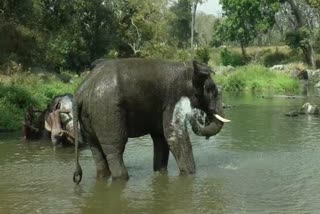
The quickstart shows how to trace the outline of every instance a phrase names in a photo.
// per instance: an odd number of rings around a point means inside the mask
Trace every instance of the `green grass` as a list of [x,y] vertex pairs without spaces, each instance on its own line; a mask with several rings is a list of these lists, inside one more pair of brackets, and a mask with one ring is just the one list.
[[[0,129],[20,129],[22,125],[24,114],[28,106],[31,105],[41,109],[45,109],[47,105],[54,96],[66,93],[73,93],[84,78],[85,75],[74,79],[74,83],[65,83],[56,77],[52,76],[50,77],[42,78],[37,75],[26,72],[20,72],[10,76],[0,75],[0,113]],[[220,85],[223,85],[225,91],[240,91],[259,92],[282,93],[296,93],[299,89],[299,84],[298,80],[292,78],[288,75],[284,74],[275,73],[264,67],[259,65],[248,65],[246,66],[238,67],[237,70],[228,75],[220,75],[214,76],[215,81]]]
[[84,78],[84,76],[79,77],[74,79],[74,83],[64,83],[59,79],[53,76],[44,79],[35,74],[31,74],[26,72],[18,73],[9,76],[0,75],[0,112],[3,112],[0,115],[0,129],[14,129],[12,130],[20,129],[22,126],[24,114],[28,106],[32,105],[40,109],[45,109],[47,105],[51,100],[55,96],[60,94],[69,93],[73,93],[78,86]]
[[219,75],[213,76],[218,85],[222,85],[225,91],[242,91],[259,92],[282,93],[296,93],[299,89],[299,81],[293,78],[286,74],[278,73],[272,71],[260,65],[249,65],[245,66],[239,67],[235,71],[228,75]]

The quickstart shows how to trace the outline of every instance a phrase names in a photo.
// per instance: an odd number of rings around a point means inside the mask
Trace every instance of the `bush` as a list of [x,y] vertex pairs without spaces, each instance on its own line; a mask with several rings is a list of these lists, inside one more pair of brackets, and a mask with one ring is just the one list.
[[277,48],[275,52],[273,52],[269,53],[264,56],[263,60],[263,64],[266,66],[271,67],[271,66],[284,63],[288,61],[289,57],[287,54],[280,52],[279,51]]
[[234,66],[239,66],[247,64],[245,59],[240,53],[234,52],[229,51],[227,48],[225,48],[221,51],[220,55],[222,64],[225,66],[229,65]]
[[318,54],[320,54],[320,30],[316,30],[318,31],[315,33],[314,40],[314,44],[313,42],[314,47],[313,47],[315,52]]
[[163,59],[170,59],[174,58],[177,54],[177,50],[173,47],[163,43],[157,43],[155,44],[149,43],[143,47],[141,51],[141,56],[144,57],[156,58]]
[[24,116],[25,110],[31,105],[39,109],[45,109],[47,105],[51,100],[54,96],[66,93],[73,93],[75,90],[85,77],[86,75],[80,77],[73,80],[73,84],[69,83],[63,83],[60,79],[53,77],[46,81],[45,81],[38,76],[27,72],[22,72],[24,73],[14,74],[10,77],[0,79],[0,111],[4,113],[0,115],[0,129],[17,129],[21,128]]
[[265,91],[274,92],[294,92],[298,91],[299,87],[299,82],[295,79],[286,74],[279,73],[269,70],[269,69],[259,65],[250,65],[241,67],[237,70],[229,75],[225,76],[219,75],[215,77],[216,83],[221,84],[226,91],[246,91],[261,92]]
[[177,55],[176,59],[179,61],[188,61],[193,59],[192,52],[188,50],[183,49],[179,49],[178,51],[177,49]]
[[195,59],[198,60],[198,61],[203,63],[208,64],[209,60],[210,60],[210,56],[209,49],[205,47],[204,48],[200,48],[196,50],[196,55]]

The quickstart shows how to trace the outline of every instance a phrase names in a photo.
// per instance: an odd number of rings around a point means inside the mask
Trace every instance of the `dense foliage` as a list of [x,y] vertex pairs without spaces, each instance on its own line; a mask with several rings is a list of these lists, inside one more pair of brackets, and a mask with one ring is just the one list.
[[[190,40],[191,6],[191,0],[179,0],[171,5],[168,0],[155,1],[151,0],[142,1],[134,0],[113,0],[109,1],[101,0],[77,0],[71,1],[49,0],[2,0],[0,4],[0,66],[12,61],[20,63],[25,67],[42,66],[58,72],[62,69],[78,71],[90,65],[93,60],[103,57],[116,57],[147,56],[166,57],[168,51],[174,52],[177,48],[186,48]],[[158,54],[162,50],[166,53]],[[175,50],[170,50],[172,46]]]
[[296,93],[299,89],[299,81],[290,77],[289,75],[282,73],[277,72],[273,72],[266,68],[262,66],[258,65],[250,65],[248,66],[244,66],[240,68],[237,72],[233,72],[227,75],[216,76],[215,79],[217,83],[222,85],[225,91],[230,91],[237,92],[241,91],[258,92],[281,93]]

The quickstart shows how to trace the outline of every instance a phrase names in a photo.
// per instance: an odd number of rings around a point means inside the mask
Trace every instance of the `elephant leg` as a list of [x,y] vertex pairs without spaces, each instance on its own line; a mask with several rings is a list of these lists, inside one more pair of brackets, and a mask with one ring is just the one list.
[[88,134],[84,132],[86,131],[81,130],[83,140],[89,144],[92,154],[94,160],[96,165],[96,171],[97,179],[104,178],[109,178],[111,174],[105,155],[96,137],[92,137]]
[[106,116],[100,116],[100,120],[95,124],[95,131],[99,141],[102,149],[106,157],[113,180],[117,179],[128,180],[128,173],[123,160],[123,155],[126,143],[128,138],[127,135],[124,117],[121,110],[117,109],[111,114],[106,114]]
[[105,142],[116,142],[116,144],[121,144],[119,145],[115,145],[114,143],[110,144],[103,144],[101,145],[105,154],[106,154],[107,161],[109,165],[109,168],[111,172],[112,178],[114,180],[120,179],[121,180],[128,180],[129,176],[125,165],[123,159],[123,155],[126,141],[112,141],[115,139],[111,139],[105,138]]
[[153,140],[154,150],[154,154],[153,167],[154,171],[166,171],[167,169],[168,162],[169,156],[169,148],[166,140],[163,134],[161,135],[156,135],[152,134],[151,136]]
[[195,164],[193,154],[192,147],[187,128],[185,121],[180,121],[179,122],[180,118],[176,118],[173,114],[173,110],[168,109],[164,113],[163,123],[164,133],[166,139],[168,143],[169,148],[174,157],[176,161],[181,174],[195,174]]

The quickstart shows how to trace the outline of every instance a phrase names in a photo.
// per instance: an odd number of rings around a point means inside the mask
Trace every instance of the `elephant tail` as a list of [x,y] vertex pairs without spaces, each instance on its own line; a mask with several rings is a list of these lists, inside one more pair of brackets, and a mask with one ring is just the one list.
[[76,165],[76,167],[75,171],[73,175],[73,179],[74,183],[78,184],[81,182],[82,178],[82,169],[79,162],[79,120],[81,109],[82,104],[77,104],[76,97],[74,97],[73,102],[73,112],[74,122],[74,126],[75,144]]

